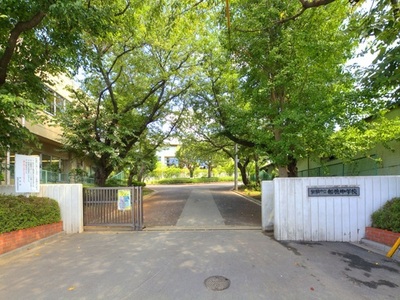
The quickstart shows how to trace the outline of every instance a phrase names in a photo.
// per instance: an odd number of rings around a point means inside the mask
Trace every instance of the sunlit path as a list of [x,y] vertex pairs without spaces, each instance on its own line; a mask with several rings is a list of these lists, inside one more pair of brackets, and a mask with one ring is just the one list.
[[199,227],[220,226],[224,225],[224,221],[221,215],[210,191],[206,190],[194,189],[191,193],[188,199],[180,217],[176,225],[181,226]]

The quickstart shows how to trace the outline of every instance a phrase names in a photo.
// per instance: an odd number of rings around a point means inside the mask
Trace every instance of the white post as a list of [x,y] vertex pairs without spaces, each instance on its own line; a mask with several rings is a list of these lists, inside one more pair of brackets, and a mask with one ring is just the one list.
[[11,177],[10,168],[10,155],[9,146],[7,150],[6,161],[6,185],[10,185],[11,183],[11,182],[10,175]]

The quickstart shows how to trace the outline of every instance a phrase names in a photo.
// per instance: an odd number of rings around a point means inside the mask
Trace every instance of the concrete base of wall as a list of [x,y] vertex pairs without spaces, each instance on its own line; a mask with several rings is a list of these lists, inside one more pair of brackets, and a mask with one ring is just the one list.
[[400,236],[400,233],[398,233],[390,231],[377,228],[370,227],[366,227],[366,233],[365,237],[366,239],[392,247]]
[[274,188],[273,181],[262,181],[261,187],[262,203],[262,227],[263,231],[273,231],[274,229]]

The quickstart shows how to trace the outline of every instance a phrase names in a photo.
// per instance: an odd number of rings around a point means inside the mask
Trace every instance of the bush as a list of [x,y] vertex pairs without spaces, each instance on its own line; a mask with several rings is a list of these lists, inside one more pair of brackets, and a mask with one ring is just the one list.
[[145,187],[146,185],[146,183],[145,182],[137,181],[132,181],[132,185],[130,186],[139,187]]
[[162,179],[157,181],[158,184],[180,184],[193,183],[193,179],[189,178],[165,178],[167,179]]
[[211,178],[206,177],[202,177],[200,178],[167,178],[156,181],[157,184],[182,184],[201,183],[211,183],[216,182],[229,181],[227,182],[234,180],[230,177],[209,177]]
[[400,232],[400,198],[394,198],[387,202],[378,210],[373,213],[371,217],[372,219],[372,227],[388,230],[395,232]]
[[31,197],[4,195],[0,195],[0,234],[13,231],[34,227],[42,225],[55,223],[61,221],[61,215],[59,206],[56,200],[48,198],[31,196]]
[[[122,180],[114,178],[107,180],[105,186],[108,187],[123,187],[127,186],[127,182],[126,180]],[[133,181],[131,186],[141,186],[143,187],[147,185],[143,182],[139,181]]]

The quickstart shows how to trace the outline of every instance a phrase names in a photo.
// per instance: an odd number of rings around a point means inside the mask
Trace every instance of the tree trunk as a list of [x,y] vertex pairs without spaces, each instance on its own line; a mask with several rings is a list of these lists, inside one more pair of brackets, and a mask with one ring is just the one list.
[[297,177],[298,172],[297,171],[297,160],[292,156],[290,154],[288,158],[289,160],[287,167],[288,172],[288,177]]
[[258,160],[259,162],[259,158],[257,154],[255,156],[255,177],[256,183],[259,187],[261,185],[260,178],[259,173],[260,175],[260,170]]
[[238,169],[240,170],[241,175],[243,184],[246,186],[248,186],[250,183],[250,181],[247,175],[246,171],[246,167],[243,165],[239,163],[238,165]]
[[21,21],[17,23],[11,31],[8,40],[7,44],[5,48],[1,57],[0,58],[0,86],[5,85],[7,75],[8,67],[11,61],[12,57],[17,45],[19,37],[22,33],[32,29],[40,24],[46,15],[46,13],[42,11],[39,11],[28,20],[26,21]]
[[279,166],[278,169],[278,173],[279,177],[283,178],[288,177],[289,177],[288,174],[287,167],[285,166]]
[[128,176],[127,185],[128,186],[132,186],[134,174],[135,173],[134,170],[131,169],[129,172]]
[[194,168],[192,167],[188,167],[190,178],[193,178],[194,176]]
[[279,177],[297,177],[298,172],[297,171],[297,161],[293,156],[289,155],[288,158],[288,164],[285,166],[280,166],[278,167],[279,173]]
[[98,165],[95,168],[94,180],[96,185],[100,187],[104,187],[106,183],[106,181],[108,177],[111,173],[113,171],[113,167],[111,166],[107,167],[107,158],[102,158],[98,161]]
[[247,157],[242,164],[240,161],[237,165],[242,177],[242,181],[245,186],[246,186],[250,185],[250,181],[247,175],[247,174],[246,170],[249,163],[250,163],[250,159]]
[[104,171],[101,167],[97,167],[95,170],[94,179],[96,185],[100,187],[104,187],[107,179],[109,177],[106,174],[105,169]]

